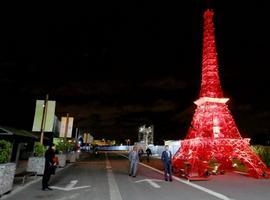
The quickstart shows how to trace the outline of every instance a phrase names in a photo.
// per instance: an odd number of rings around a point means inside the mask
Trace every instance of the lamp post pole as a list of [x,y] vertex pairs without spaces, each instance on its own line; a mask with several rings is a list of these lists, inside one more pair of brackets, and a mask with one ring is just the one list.
[[66,121],[65,130],[64,138],[68,137],[67,136],[68,131],[69,119],[69,113],[67,113]]
[[41,130],[40,143],[43,144],[44,133],[45,129],[46,121],[47,114],[48,104],[49,95],[47,93],[46,97],[45,102],[43,106],[43,111],[41,125]]

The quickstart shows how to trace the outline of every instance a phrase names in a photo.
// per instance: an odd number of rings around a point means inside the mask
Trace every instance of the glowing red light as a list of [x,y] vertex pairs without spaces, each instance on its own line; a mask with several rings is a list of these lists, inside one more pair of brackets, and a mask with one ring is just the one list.
[[243,163],[248,170],[248,175],[258,178],[263,177],[267,170],[267,168],[257,155],[253,152],[249,145],[249,140],[241,137],[233,118],[226,104],[228,99],[223,97],[223,94],[219,77],[214,28],[213,19],[214,12],[211,10],[207,10],[204,14],[203,52],[202,61],[202,77],[200,94],[200,98],[195,103],[197,106],[191,125],[188,131],[186,139],[181,142],[181,147],[175,155],[173,159],[173,168],[184,169],[187,163],[190,165],[189,176],[205,176],[205,172],[207,171],[209,161],[213,159],[220,163],[219,170],[231,170],[233,166],[232,159],[236,159]]

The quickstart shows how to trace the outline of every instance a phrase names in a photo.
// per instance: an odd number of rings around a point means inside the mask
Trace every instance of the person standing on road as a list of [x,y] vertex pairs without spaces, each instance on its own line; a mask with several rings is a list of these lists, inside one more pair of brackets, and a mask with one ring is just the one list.
[[143,149],[141,147],[138,151],[139,159],[140,162],[142,162],[142,157],[144,153]]
[[147,157],[147,162],[151,161],[150,160],[150,155],[152,155],[151,149],[149,147],[146,149]]
[[128,156],[130,164],[129,169],[129,176],[137,177],[136,176],[137,170],[137,166],[139,162],[139,157],[138,153],[137,148],[138,147],[134,146],[132,151],[129,152],[129,156]]
[[170,150],[169,151],[169,146],[167,145],[165,145],[165,149],[162,153],[162,155],[161,159],[163,163],[164,167],[164,173],[165,181],[168,181],[168,174],[169,176],[169,180],[172,181],[172,154]]
[[45,167],[43,176],[42,181],[42,190],[44,190],[45,191],[46,189],[51,190],[53,189],[49,188],[49,187],[48,183],[52,174],[54,174],[54,170],[56,163],[54,162],[55,154],[55,145],[53,144],[52,143],[46,151],[45,154]]

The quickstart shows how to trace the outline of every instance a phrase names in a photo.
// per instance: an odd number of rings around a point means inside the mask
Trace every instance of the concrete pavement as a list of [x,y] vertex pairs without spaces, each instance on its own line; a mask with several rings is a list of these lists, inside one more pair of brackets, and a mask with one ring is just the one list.
[[[83,199],[100,200],[162,200],[166,199],[171,200],[181,199],[186,200],[197,200],[234,199],[238,200],[245,199],[256,199],[260,200],[269,199],[270,195],[270,180],[258,180],[240,175],[230,174],[222,176],[216,176],[210,181],[200,181],[189,184],[183,182],[184,180],[169,182],[164,182],[162,173],[151,169],[141,164],[138,169],[138,175],[134,178],[128,176],[128,160],[123,156],[116,154],[106,154],[102,153],[93,158],[93,155],[84,161],[77,163],[60,173],[54,176],[51,185],[56,188],[51,191],[42,191],[40,181],[26,187],[21,191],[14,194],[11,193],[6,199],[11,200],[25,199],[26,200],[43,199],[50,200],[70,200],[74,199],[79,200]],[[222,198],[220,198],[202,190],[192,186],[192,184],[220,194]]]

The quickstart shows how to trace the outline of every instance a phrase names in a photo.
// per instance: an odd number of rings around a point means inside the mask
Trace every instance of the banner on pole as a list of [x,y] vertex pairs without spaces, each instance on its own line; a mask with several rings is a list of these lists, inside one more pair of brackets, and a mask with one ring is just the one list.
[[54,123],[53,130],[54,134],[59,136],[60,131],[61,123],[57,116],[54,116]]
[[[61,117],[61,120],[60,133],[59,137],[64,137],[71,138],[72,136],[72,131],[74,118],[72,117],[68,117],[68,125],[67,122],[67,117]],[[66,129],[67,127],[67,131]]]
[[[33,124],[32,131],[36,132],[40,132],[42,127],[41,128],[42,123],[43,111],[44,111],[45,101],[43,100],[37,100],[36,102],[35,115]],[[54,119],[55,111],[56,101],[48,101],[46,117],[44,120],[45,125],[44,132],[51,132],[53,131],[54,123]]]
[[93,143],[93,136],[89,133],[84,133],[83,138],[84,143],[91,144]]

